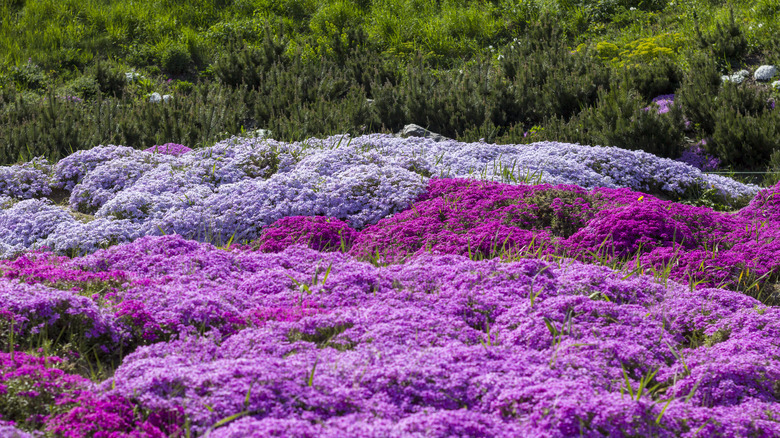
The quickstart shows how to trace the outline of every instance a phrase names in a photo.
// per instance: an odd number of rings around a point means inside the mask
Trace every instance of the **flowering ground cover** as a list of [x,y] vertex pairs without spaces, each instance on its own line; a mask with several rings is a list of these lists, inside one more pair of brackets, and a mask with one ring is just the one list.
[[[518,147],[367,136],[292,143],[234,138],[210,148],[187,151],[182,145],[165,145],[146,152],[112,145],[79,152],[51,165],[40,160],[2,172],[27,175],[2,190],[0,224],[0,432],[0,436],[135,437],[196,436],[363,437],[780,436],[780,314],[775,306],[780,267],[780,185],[765,189],[702,173],[694,167],[642,153],[559,143],[542,143]],[[726,212],[674,202],[707,190],[734,211]]]
[[[27,164],[1,168],[10,184],[0,187],[0,202],[5,207],[0,214],[0,255],[7,257],[18,252],[45,246],[61,254],[76,255],[88,253],[108,244],[128,242],[146,235],[178,234],[192,239],[220,244],[257,239],[265,227],[286,216],[327,216],[346,221],[352,228],[361,228],[406,208],[424,192],[429,178],[456,177],[511,183],[527,182],[576,185],[586,188],[629,188],[673,199],[683,199],[708,192],[718,204],[735,207],[747,204],[759,188],[743,184],[722,176],[706,174],[689,165],[638,151],[550,142],[520,146],[433,140],[421,138],[400,139],[387,135],[368,135],[355,138],[340,136],[291,144],[269,140],[232,138],[209,148],[187,152],[179,145],[154,147],[155,154],[121,146],[102,146],[72,154],[53,165],[39,159]],[[68,199],[69,210],[48,201],[55,198],[53,189],[61,199]]]

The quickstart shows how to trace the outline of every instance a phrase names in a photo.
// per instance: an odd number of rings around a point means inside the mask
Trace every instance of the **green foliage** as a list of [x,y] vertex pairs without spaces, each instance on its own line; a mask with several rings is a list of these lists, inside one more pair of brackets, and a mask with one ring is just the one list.
[[264,29],[264,37],[259,45],[238,47],[238,41],[232,41],[229,49],[219,56],[211,68],[218,80],[225,84],[235,87],[243,84],[252,87],[260,86],[261,76],[276,63],[287,64],[286,59],[283,55],[287,48],[287,42],[282,33],[279,37],[275,36],[271,27],[267,24]]
[[579,230],[584,227],[588,220],[592,218],[592,212],[582,210],[583,205],[592,204],[588,195],[581,195],[571,191],[550,189],[536,192],[522,199],[523,203],[536,206],[529,211],[512,211],[504,220],[504,224],[522,227],[524,223],[530,225],[530,229],[548,229],[553,235],[568,238]]
[[645,11],[654,11],[663,9],[666,5],[666,1],[662,0],[597,0],[593,1],[589,0],[582,0],[578,2],[583,8],[590,22],[596,22],[607,23],[613,20],[613,17],[631,10],[631,8],[638,9]]
[[780,3],[772,0],[758,0],[753,2],[756,13],[758,17],[770,20],[777,18],[780,14]]
[[8,105],[9,110],[0,116],[0,163],[7,164],[41,155],[53,160],[66,156],[72,151],[93,147],[99,144],[119,144],[140,148],[171,142],[195,146],[213,143],[226,135],[239,133],[242,122],[249,113],[244,103],[245,89],[227,90],[204,86],[198,86],[191,96],[179,96],[166,104],[154,104],[146,100],[136,101],[127,98],[99,98],[91,102],[79,103],[57,98],[51,92],[46,99],[27,100],[19,97],[13,102],[4,102],[0,98],[0,106]]
[[683,82],[674,99],[682,105],[685,115],[698,130],[705,136],[713,132],[715,125],[713,110],[716,106],[715,101],[721,85],[721,77],[714,59],[706,54],[697,54],[691,59],[688,73],[684,77]]
[[780,149],[780,113],[776,111],[769,111],[761,113],[743,113],[743,108],[724,104],[716,109],[717,122],[712,137],[712,143],[707,146],[724,161],[735,168],[746,169],[763,169],[769,161],[773,152]]
[[[269,128],[277,139],[288,140],[346,132],[396,131],[407,123],[417,123],[446,136],[466,140],[528,142],[543,139],[567,140],[640,148],[674,158],[682,136],[676,110],[662,117],[640,110],[656,95],[675,93],[698,137],[718,138],[711,148],[727,148],[726,141],[737,141],[757,166],[769,147],[764,138],[772,133],[761,99],[746,89],[720,88],[721,69],[763,49],[765,64],[777,59],[777,31],[745,21],[777,18],[774,2],[736,3],[733,15],[723,21],[730,6],[706,0],[684,0],[684,5],[671,5],[665,0],[483,0],[243,0],[166,2],[162,8],[157,0],[118,2],[66,0],[14,0],[0,6],[0,161],[8,164],[36,152],[52,158],[103,143],[119,143],[140,147],[170,141],[197,147],[249,129]],[[755,126],[754,134],[726,132],[735,111]],[[147,101],[151,92],[174,94],[173,102],[154,106]],[[47,89],[84,98],[84,103],[47,97]],[[721,152],[729,166],[736,166],[741,152]],[[135,70],[146,77],[127,82],[124,73]]]
[[446,136],[476,139],[483,137],[490,141],[504,134],[511,125],[535,125],[556,114],[569,118],[596,100],[598,87],[608,85],[610,73],[607,67],[593,61],[588,53],[571,53],[561,36],[560,30],[553,25],[534,25],[530,36],[512,43],[493,60],[491,55],[476,59],[460,70],[432,71],[426,67],[424,57],[420,56],[409,66],[400,84],[374,82],[372,89],[374,108],[382,124],[391,130],[396,130],[408,123],[415,123]]
[[680,67],[673,61],[667,58],[663,58],[653,63],[641,63],[628,68],[623,68],[623,79],[629,89],[636,90],[644,99],[649,100],[660,95],[672,94],[679,88],[683,77],[683,73]]
[[110,63],[98,61],[91,70],[90,73],[94,78],[98,85],[99,91],[109,96],[121,96],[125,91],[125,87],[127,80],[125,75],[119,67]]
[[780,149],[776,149],[770,156],[769,163],[767,170],[767,173],[764,178],[764,185],[769,187],[774,185],[780,182]]
[[696,128],[700,137],[711,137],[712,141],[707,144],[708,151],[721,158],[723,166],[736,169],[759,170],[764,168],[773,150],[779,146],[777,138],[780,119],[776,111],[770,111],[770,93],[747,82],[740,84],[729,82],[722,84],[714,59],[706,56],[696,56],[692,61],[690,70],[677,94],[677,100],[682,106],[686,115]]
[[716,211],[732,211],[746,206],[751,198],[731,199],[727,199],[715,188],[704,189],[695,185],[691,185],[675,202],[683,204],[710,208]]
[[188,48],[182,45],[175,44],[166,48],[161,55],[160,61],[162,70],[167,73],[177,75],[187,72],[192,63],[192,57]]
[[80,76],[69,84],[69,89],[77,96],[84,99],[91,99],[97,96],[100,91],[99,83],[93,77],[87,76]]
[[28,59],[27,63],[17,67],[12,67],[9,72],[9,76],[16,86],[28,90],[40,90],[45,88],[47,83],[47,78],[40,66]]
[[684,123],[682,111],[674,105],[667,114],[659,114],[653,108],[645,109],[647,102],[624,84],[607,90],[600,90],[598,104],[584,110],[567,123],[558,118],[551,120],[541,134],[542,139],[577,142],[594,145],[613,146],[633,150],[642,150],[662,157],[676,158],[681,155],[684,143]]
[[695,26],[696,38],[698,44],[701,49],[708,51],[717,58],[729,63],[737,62],[743,59],[748,51],[748,43],[745,35],[739,25],[735,22],[733,9],[730,9],[729,21],[725,23],[717,22],[713,32],[705,35],[701,32],[697,22]]

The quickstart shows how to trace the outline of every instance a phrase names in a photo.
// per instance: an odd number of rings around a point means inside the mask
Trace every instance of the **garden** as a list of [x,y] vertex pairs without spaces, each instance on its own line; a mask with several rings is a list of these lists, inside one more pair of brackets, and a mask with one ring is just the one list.
[[[780,9],[771,2],[688,0],[677,2],[503,0],[499,1],[326,0],[142,1],[137,2],[17,0],[0,5],[0,262],[0,437],[599,437],[772,437],[780,434],[780,110],[774,108],[780,93]],[[430,130],[416,136],[399,133],[412,122]]]

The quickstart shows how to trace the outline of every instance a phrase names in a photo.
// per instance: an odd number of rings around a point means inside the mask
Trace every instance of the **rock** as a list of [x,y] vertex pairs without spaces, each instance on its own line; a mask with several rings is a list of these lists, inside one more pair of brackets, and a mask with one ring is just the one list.
[[772,78],[777,75],[777,68],[772,65],[761,65],[754,73],[754,79],[757,81],[768,81]]
[[153,93],[152,93],[149,99],[150,102],[155,103],[162,101],[162,97],[159,93],[155,92]]
[[450,139],[448,138],[436,133],[434,133],[418,125],[414,124],[410,124],[405,126],[400,132],[396,134],[396,137],[411,137],[409,136],[419,137],[430,138],[437,142]]

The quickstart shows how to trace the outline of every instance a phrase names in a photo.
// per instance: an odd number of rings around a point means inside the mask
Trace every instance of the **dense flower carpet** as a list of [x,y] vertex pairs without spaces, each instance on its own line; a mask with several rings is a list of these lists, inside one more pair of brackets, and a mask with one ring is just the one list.
[[[203,150],[168,144],[145,151],[119,146],[101,146],[73,154],[53,164],[40,159],[0,170],[0,436],[133,437],[198,436],[359,437],[654,436],[683,437],[780,436],[780,289],[780,184],[765,190],[643,152],[551,142],[522,145],[499,145],[373,135],[354,138],[341,136],[291,143],[233,137]],[[705,192],[731,213],[676,202]]]

